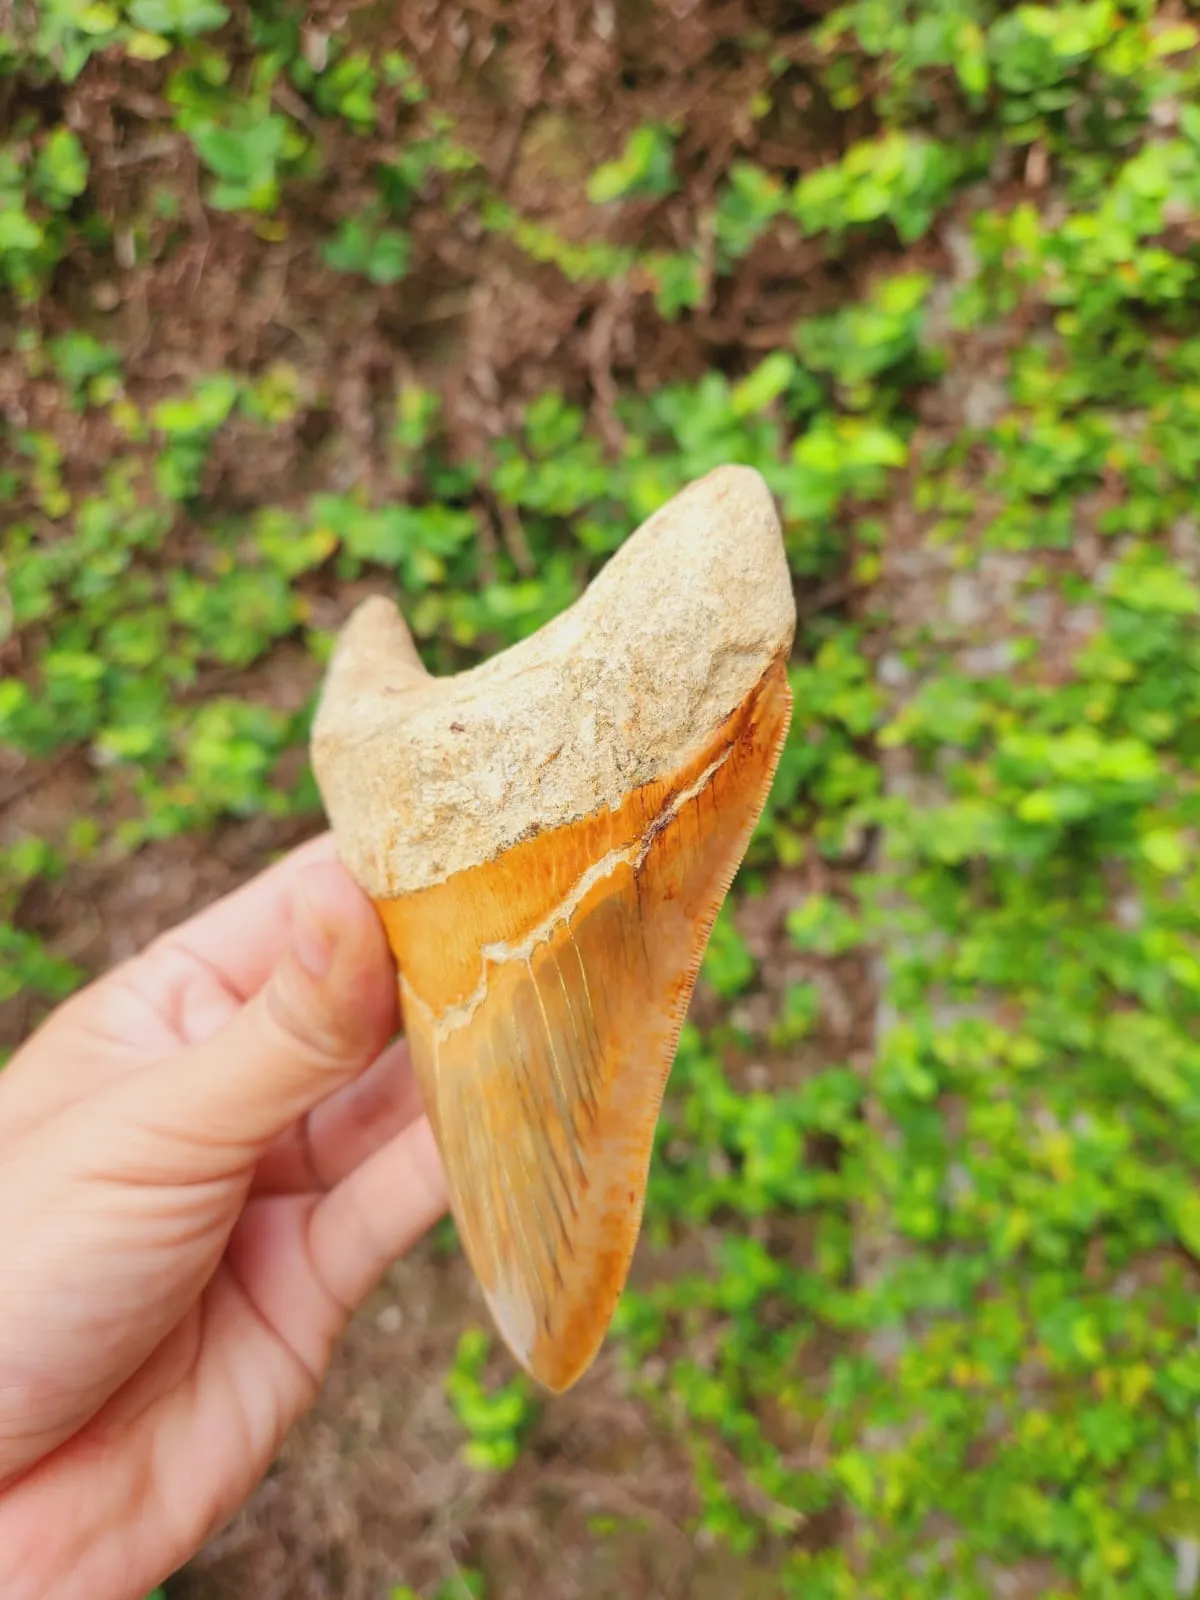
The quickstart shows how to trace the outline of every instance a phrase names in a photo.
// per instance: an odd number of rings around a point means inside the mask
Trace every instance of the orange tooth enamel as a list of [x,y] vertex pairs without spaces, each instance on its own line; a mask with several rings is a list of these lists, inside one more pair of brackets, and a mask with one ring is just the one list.
[[422,1095],[439,1140],[460,1235],[493,1314],[513,1353],[544,1386],[557,1392],[571,1385],[591,1362],[603,1338],[627,1275],[640,1225],[650,1157],[661,1099],[707,937],[768,792],[791,712],[784,663],[775,662],[754,691],[683,770],[633,791],[617,811],[605,810],[529,840],[432,888],[377,903],[399,966],[408,1037]]

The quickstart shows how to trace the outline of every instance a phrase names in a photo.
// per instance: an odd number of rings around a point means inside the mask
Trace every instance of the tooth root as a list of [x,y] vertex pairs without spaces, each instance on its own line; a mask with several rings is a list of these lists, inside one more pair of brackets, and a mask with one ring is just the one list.
[[[571,830],[545,834],[431,889],[378,904],[401,971],[411,1050],[423,1096],[434,1118],[462,1240],[497,1323],[514,1354],[543,1386],[558,1392],[573,1383],[595,1357],[625,1281],[639,1230],[655,1127],[665,1084],[707,936],[765,799],[791,712],[786,673],[780,661],[686,771],[631,795],[618,814],[584,819]],[[438,965],[428,930],[452,924],[476,959]],[[515,927],[503,913],[521,885],[543,884],[541,901],[525,893],[527,927]],[[576,880],[564,895],[557,864],[570,858]]]

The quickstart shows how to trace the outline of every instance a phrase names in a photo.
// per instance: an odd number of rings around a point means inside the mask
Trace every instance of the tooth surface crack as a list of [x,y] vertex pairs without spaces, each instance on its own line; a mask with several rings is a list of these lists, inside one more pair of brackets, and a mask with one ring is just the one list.
[[593,887],[623,865],[631,865],[635,872],[642,866],[658,836],[691,800],[701,794],[733,753],[732,743],[716,757],[688,787],[674,794],[647,825],[642,835],[628,845],[610,851],[586,868],[557,905],[517,943],[499,942],[481,946],[481,976],[474,990],[463,1002],[449,1008],[439,1017],[401,975],[404,1004],[415,1004],[422,1012],[438,1042],[443,1042],[453,1033],[467,1026],[487,996],[489,984],[489,968],[516,962],[528,964],[534,951],[553,936],[558,927],[567,924]]

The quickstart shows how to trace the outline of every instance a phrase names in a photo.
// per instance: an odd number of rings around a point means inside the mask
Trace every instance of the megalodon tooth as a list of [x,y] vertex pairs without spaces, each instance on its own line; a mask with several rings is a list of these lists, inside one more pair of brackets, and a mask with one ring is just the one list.
[[796,625],[793,596],[776,508],[762,477],[747,467],[725,466],[686,488],[633,533],[574,604],[530,638],[451,678],[429,676],[393,603],[366,599],[345,624],[331,661],[311,737],[314,768],[343,862],[376,904],[397,964],[402,1015],[421,1095],[441,1153],[458,1232],[499,1331],[518,1362],[549,1391],[570,1387],[596,1357],[626,1280],[640,1227],[656,1123],[681,1028],[710,931],[765,803],[792,714],[786,667]]

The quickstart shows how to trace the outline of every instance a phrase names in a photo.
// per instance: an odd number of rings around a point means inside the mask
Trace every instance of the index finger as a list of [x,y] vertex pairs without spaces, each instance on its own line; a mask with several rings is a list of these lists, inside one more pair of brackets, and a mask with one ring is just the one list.
[[311,865],[337,859],[333,835],[327,831],[302,844],[238,888],[163,935],[155,944],[171,946],[209,969],[238,997],[245,1001],[260,989],[288,944],[292,921],[292,898],[298,874]]
[[[295,849],[237,889],[157,938],[144,950],[64,1002],[3,1072],[5,1134],[46,1118],[85,1093],[175,1049],[208,1038],[261,989],[291,938],[293,895],[297,879],[308,867],[336,858],[332,835],[326,832]],[[76,1032],[76,1045],[64,1054],[54,1041]],[[91,1041],[81,1055],[77,1038]],[[44,1071],[49,1057],[54,1063],[54,1072]]]

